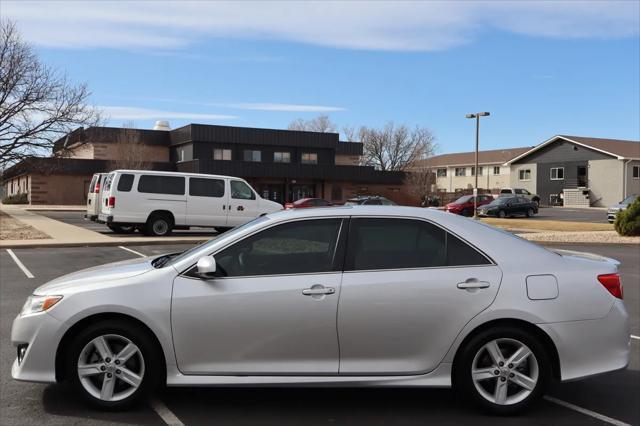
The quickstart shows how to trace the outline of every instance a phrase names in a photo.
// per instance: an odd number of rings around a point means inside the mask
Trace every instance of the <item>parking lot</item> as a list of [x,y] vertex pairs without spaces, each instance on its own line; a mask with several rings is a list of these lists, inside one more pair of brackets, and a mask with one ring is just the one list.
[[[90,425],[124,423],[148,424],[277,425],[348,424],[363,425],[471,424],[486,425],[518,424],[522,425],[545,424],[581,425],[596,424],[640,424],[640,407],[637,400],[640,393],[640,340],[632,338],[632,360],[629,369],[580,381],[553,385],[547,397],[526,414],[515,418],[480,415],[473,408],[458,400],[451,390],[423,389],[334,389],[247,388],[221,389],[186,388],[165,390],[149,403],[129,412],[110,413],[92,410],[83,405],[63,386],[14,382],[10,376],[10,368],[16,354],[10,342],[11,323],[27,297],[36,287],[58,276],[83,268],[145,255],[152,255],[187,249],[190,245],[140,246],[45,248],[2,250],[0,254],[0,401],[0,425],[45,424],[77,424]],[[636,246],[600,245],[554,245],[554,247],[587,251],[615,258],[622,262],[621,273],[625,289],[625,303],[631,317],[632,335],[640,336],[640,252]]]

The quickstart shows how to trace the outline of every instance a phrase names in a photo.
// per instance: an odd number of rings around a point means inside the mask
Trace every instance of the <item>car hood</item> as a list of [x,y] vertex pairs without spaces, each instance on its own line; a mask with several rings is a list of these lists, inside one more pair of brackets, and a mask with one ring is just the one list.
[[88,288],[102,284],[108,281],[112,281],[131,277],[142,274],[154,269],[151,257],[148,257],[107,264],[86,269],[65,275],[55,279],[37,288],[33,293],[38,295],[57,294]]

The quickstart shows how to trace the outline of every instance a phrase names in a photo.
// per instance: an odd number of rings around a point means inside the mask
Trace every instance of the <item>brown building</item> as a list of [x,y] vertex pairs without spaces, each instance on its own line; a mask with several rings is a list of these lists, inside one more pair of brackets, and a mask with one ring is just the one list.
[[306,197],[319,197],[338,203],[357,195],[381,195],[403,204],[413,203],[412,198],[401,191],[405,175],[401,172],[382,172],[371,167],[359,165],[363,150],[362,143],[340,142],[337,133],[327,133],[192,124],[173,130],[144,130],[102,127],[79,129],[56,141],[52,158],[25,160],[3,172],[2,181],[6,195],[26,194],[30,204],[85,204],[92,174],[122,168],[141,168],[238,176],[247,179],[263,197],[282,203],[289,202]]

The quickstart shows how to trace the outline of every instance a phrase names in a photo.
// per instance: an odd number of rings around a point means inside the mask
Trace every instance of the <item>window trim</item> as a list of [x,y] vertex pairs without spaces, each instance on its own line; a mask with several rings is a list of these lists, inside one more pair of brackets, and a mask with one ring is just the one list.
[[[215,161],[232,161],[233,159],[233,150],[229,148],[214,148],[213,151],[212,155],[212,159]],[[222,158],[218,159],[215,158],[216,154],[216,151],[221,151]],[[225,157],[225,152],[229,152],[229,158],[227,159],[223,158]]]
[[[636,179],[636,180],[640,179],[640,165],[632,165],[632,175],[631,173],[632,179]],[[637,169],[637,176],[634,176],[634,173]]]
[[[521,181],[531,181],[531,169],[518,169],[518,180]],[[520,175],[521,172],[525,172],[525,178],[521,178]],[[529,176],[530,177],[526,178],[526,174],[527,170],[529,172]]]
[[[291,162],[291,152],[289,151],[274,151],[273,154],[273,161],[274,163],[283,164],[290,164]],[[280,154],[280,160],[276,160],[276,154]],[[283,153],[287,155],[287,161],[283,161],[284,157]]]
[[[243,152],[243,161],[247,162],[260,163],[262,162],[262,150],[258,149],[244,149]],[[260,159],[259,160],[255,160],[253,155],[257,152],[259,155]],[[251,159],[249,160],[246,159],[246,154],[251,151]]]
[[[564,180],[564,178],[565,172],[564,174],[565,168],[563,167],[551,167],[550,170],[550,180],[555,180],[559,181],[560,180]],[[562,178],[558,178],[558,170],[562,170]],[[553,171],[556,170],[556,176],[554,179],[553,175]]]
[[[259,233],[277,226],[303,221],[314,220],[325,220],[337,219],[341,221],[338,230],[338,235],[334,249],[332,271],[279,274],[251,275],[228,277],[216,277],[211,280],[228,280],[267,277],[286,276],[313,275],[334,274],[340,274],[344,273],[344,265],[346,253],[350,219],[350,216],[317,216],[313,217],[304,217],[275,223],[234,240],[210,253],[200,257],[209,256],[214,256],[218,254],[222,251],[251,237]],[[183,278],[194,279],[200,281],[205,280],[194,275],[189,275],[190,271],[195,268],[197,264],[197,259],[196,262],[185,268],[177,275]],[[342,248],[342,253],[338,250]]]

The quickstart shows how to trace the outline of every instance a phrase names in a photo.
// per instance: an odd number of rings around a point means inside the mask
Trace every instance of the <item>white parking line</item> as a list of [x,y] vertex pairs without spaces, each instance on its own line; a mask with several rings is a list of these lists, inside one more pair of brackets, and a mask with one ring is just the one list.
[[123,246],[117,246],[120,248],[124,250],[132,253],[137,255],[141,257],[147,257],[147,255],[141,253]]
[[578,406],[570,403],[547,395],[544,399],[564,407],[578,412],[594,418],[603,422],[616,426],[632,426],[629,424],[609,417],[587,409]]
[[155,398],[150,404],[154,411],[159,415],[166,425],[171,426],[184,426],[184,423],[161,401]]
[[632,335],[630,335],[631,338],[636,340],[640,340],[640,336]]
[[6,249],[6,250],[12,258],[17,265],[23,272],[27,277],[28,278],[32,279],[35,277],[34,276],[25,266],[14,253],[11,249]]

